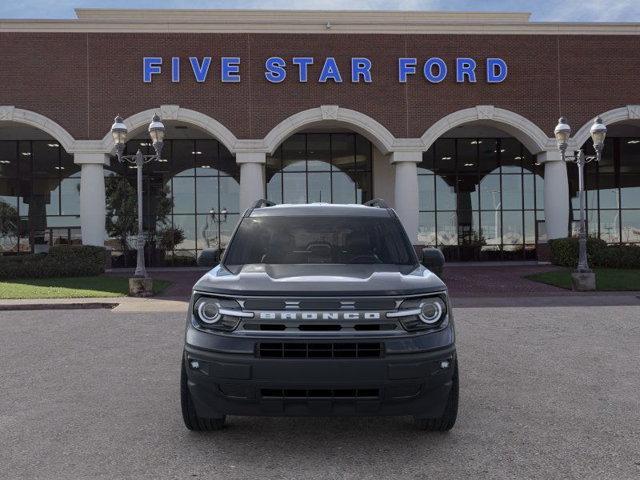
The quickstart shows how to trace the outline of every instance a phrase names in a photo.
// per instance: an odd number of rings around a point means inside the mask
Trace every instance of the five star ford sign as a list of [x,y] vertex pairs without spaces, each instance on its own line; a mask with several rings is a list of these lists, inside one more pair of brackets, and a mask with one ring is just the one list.
[[[290,75],[294,76],[298,82],[307,83],[313,74],[312,80],[322,83],[330,82],[343,83],[345,77],[353,83],[365,82],[370,83],[374,81],[374,66],[372,61],[365,57],[351,57],[347,73],[341,70],[335,57],[327,57],[318,63],[314,57],[293,57],[289,60],[278,56],[271,56],[264,63],[264,76],[270,83],[281,83]],[[477,72],[478,60],[468,57],[457,57],[454,64],[450,66],[440,57],[432,57],[423,62],[416,58],[402,57],[397,60],[397,77],[399,83],[405,83],[413,76],[421,75],[430,83],[439,83],[446,79],[451,67],[457,83],[477,83]],[[215,75],[210,74],[212,57],[188,57],[188,61],[180,57],[173,57],[167,62],[172,82],[179,83],[185,70],[201,84]],[[223,83],[237,83],[241,81],[241,57],[220,57],[220,70],[218,80]],[[485,58],[486,73],[485,78],[486,83],[501,83],[507,78],[508,70],[507,64],[502,58]],[[143,57],[143,79],[145,83],[151,83],[155,75],[163,75],[164,57]]]

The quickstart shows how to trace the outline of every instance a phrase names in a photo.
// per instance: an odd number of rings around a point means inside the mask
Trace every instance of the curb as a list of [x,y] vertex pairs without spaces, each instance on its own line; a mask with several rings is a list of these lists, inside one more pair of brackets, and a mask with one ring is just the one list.
[[45,303],[23,304],[0,304],[0,311],[16,311],[39,310],[68,310],[91,309],[113,309],[119,305],[119,303],[113,302],[87,302],[85,303],[51,303],[49,304]]

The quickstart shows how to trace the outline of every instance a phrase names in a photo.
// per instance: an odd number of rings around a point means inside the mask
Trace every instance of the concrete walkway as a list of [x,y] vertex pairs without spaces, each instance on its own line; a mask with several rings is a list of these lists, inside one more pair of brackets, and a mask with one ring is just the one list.
[[188,300],[173,300],[161,297],[147,298],[119,297],[109,297],[107,298],[74,298],[58,299],[0,300],[0,312],[4,311],[27,310],[68,310],[91,309],[110,309],[117,313],[136,312],[185,312],[188,304]]

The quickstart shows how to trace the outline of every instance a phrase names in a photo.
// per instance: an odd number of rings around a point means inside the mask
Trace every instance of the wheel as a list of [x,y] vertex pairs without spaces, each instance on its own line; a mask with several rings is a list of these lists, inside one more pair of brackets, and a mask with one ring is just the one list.
[[222,416],[217,418],[206,418],[198,416],[187,386],[187,376],[185,366],[183,360],[181,371],[181,406],[184,423],[187,429],[194,431],[212,431],[221,430],[225,424],[226,416]]
[[416,418],[415,422],[419,429],[429,431],[434,431],[443,432],[451,430],[455,424],[457,416],[459,393],[459,386],[458,365],[456,359],[454,366],[451,389],[448,397],[446,406],[442,416],[435,418]]

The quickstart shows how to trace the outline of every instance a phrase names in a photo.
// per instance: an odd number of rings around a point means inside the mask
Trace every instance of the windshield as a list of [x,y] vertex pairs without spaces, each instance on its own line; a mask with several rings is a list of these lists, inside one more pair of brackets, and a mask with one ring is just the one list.
[[416,259],[414,251],[398,221],[393,218],[344,216],[340,217],[324,216],[264,216],[243,218],[228,248],[224,261],[224,266],[236,274],[242,265],[251,264],[363,264],[416,265]]

